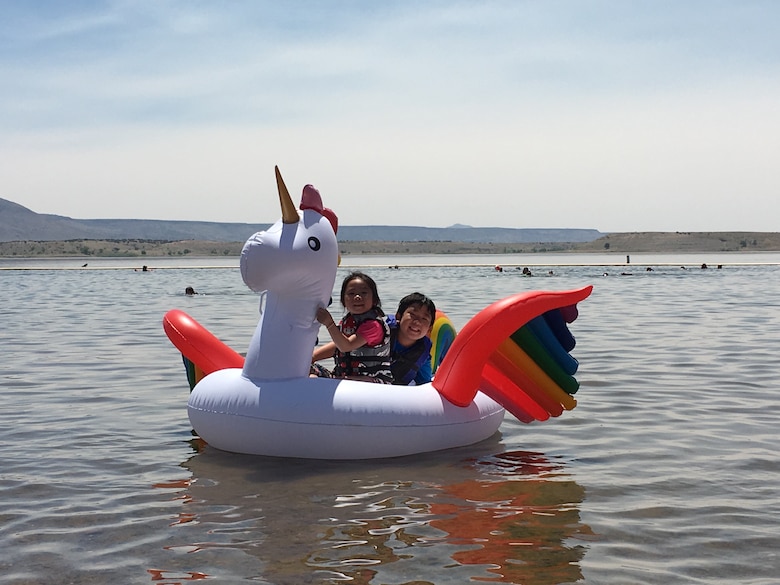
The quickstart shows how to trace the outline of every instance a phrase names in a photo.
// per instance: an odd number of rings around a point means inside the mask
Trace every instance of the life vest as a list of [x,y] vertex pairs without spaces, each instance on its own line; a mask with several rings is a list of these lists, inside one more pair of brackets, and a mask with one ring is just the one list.
[[415,378],[419,370],[429,357],[432,344],[431,340],[427,336],[422,338],[416,342],[410,347],[404,348],[400,351],[395,351],[398,332],[398,323],[394,316],[389,316],[387,320],[391,328],[391,338],[390,342],[391,354],[391,369],[393,377],[393,384],[398,385],[409,385]]
[[342,352],[336,348],[334,357],[335,367],[333,372],[336,377],[355,376],[364,376],[378,379],[385,383],[392,383],[392,376],[390,365],[390,330],[384,318],[373,309],[365,313],[358,315],[347,314],[339,325],[340,330],[348,337],[356,333],[359,326],[366,321],[373,319],[381,324],[384,332],[383,338],[380,343],[372,345],[367,344],[349,352]]

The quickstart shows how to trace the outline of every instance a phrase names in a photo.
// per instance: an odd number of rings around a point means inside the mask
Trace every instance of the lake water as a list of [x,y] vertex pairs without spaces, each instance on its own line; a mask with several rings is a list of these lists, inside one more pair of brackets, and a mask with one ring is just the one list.
[[[210,448],[192,435],[186,411],[188,388],[179,355],[162,332],[161,317],[170,308],[182,308],[239,351],[245,350],[257,320],[258,297],[242,284],[235,259],[146,259],[153,270],[141,273],[139,260],[73,260],[0,260],[3,415],[0,421],[0,584],[171,584],[205,580],[217,583],[430,584],[489,582],[541,585],[566,583],[613,584],[777,584],[780,572],[780,463],[778,436],[780,405],[780,271],[778,254],[662,256],[632,255],[630,266],[610,255],[345,258],[336,285],[352,266],[363,266],[377,280],[385,308],[393,309],[399,298],[414,289],[430,294],[458,328],[486,304],[523,290],[566,290],[592,284],[596,287],[571,328],[579,343],[572,353],[580,360],[578,408],[550,421],[525,425],[507,415],[498,435],[482,444],[433,454],[371,462],[319,462],[234,455]],[[537,276],[525,279],[514,266],[530,265]],[[205,295],[184,297],[188,284]]]

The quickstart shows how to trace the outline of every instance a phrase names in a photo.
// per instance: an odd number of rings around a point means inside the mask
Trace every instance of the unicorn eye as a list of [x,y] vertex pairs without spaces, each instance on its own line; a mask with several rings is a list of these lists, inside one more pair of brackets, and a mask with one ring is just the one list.
[[308,244],[311,250],[316,251],[320,250],[321,246],[320,240],[317,238],[312,236],[308,238]]

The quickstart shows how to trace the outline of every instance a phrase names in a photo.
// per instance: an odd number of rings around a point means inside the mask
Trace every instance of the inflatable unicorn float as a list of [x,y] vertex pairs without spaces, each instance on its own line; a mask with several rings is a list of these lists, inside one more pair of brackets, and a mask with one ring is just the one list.
[[[326,459],[363,459],[401,456],[468,445],[490,438],[500,427],[506,409],[522,422],[545,421],[575,407],[577,361],[568,353],[575,345],[567,326],[577,317],[577,303],[589,296],[592,286],[565,292],[538,291],[518,294],[495,302],[473,317],[457,335],[436,344],[434,382],[418,386],[391,386],[347,379],[310,378],[308,374],[319,328],[314,312],[330,303],[339,261],[336,214],[323,206],[319,192],[310,185],[304,186],[300,207],[296,209],[277,167],[276,178],[283,217],[267,230],[255,234],[245,243],[240,260],[241,277],[250,289],[261,293],[261,316],[245,358],[226,345],[181,310],[168,311],[162,321],[166,333],[185,358],[192,389],[187,412],[195,433],[215,448],[233,452],[283,457]],[[442,313],[433,327],[435,334],[448,321]]]

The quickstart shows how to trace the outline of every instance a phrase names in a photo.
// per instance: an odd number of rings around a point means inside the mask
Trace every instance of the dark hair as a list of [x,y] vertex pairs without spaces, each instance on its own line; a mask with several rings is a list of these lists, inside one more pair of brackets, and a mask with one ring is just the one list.
[[436,318],[436,308],[434,303],[430,298],[423,294],[418,292],[414,292],[401,299],[396,314],[396,318],[400,319],[404,312],[411,306],[420,306],[428,309],[431,316],[431,325]]
[[368,286],[372,294],[374,307],[381,308],[381,300],[379,296],[377,286],[374,280],[363,272],[357,271],[352,272],[343,280],[340,295],[340,301],[342,306],[346,306],[345,303],[346,289],[348,284],[352,281],[358,279],[363,280]]

